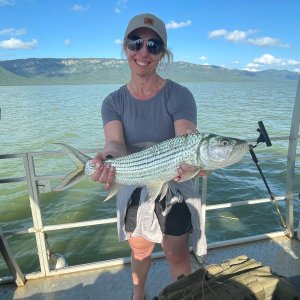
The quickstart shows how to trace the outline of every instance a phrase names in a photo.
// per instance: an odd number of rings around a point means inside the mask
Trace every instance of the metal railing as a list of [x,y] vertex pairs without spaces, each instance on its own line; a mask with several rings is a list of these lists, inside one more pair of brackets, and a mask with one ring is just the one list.
[[[59,178],[55,175],[43,175],[37,176],[35,171],[34,158],[41,156],[49,157],[55,153],[52,152],[36,152],[32,153],[14,154],[4,155],[0,155],[0,159],[4,159],[21,158],[23,161],[26,177],[4,178],[0,179],[0,184],[19,182],[27,182],[31,210],[33,223],[33,227],[20,230],[12,230],[4,231],[4,236],[9,236],[30,233],[35,235],[40,267],[40,272],[26,274],[26,279],[36,278],[73,272],[126,263],[131,260],[128,258],[123,258],[97,262],[81,265],[66,267],[62,269],[50,270],[47,254],[47,243],[45,234],[50,231],[107,224],[116,223],[117,218],[110,218],[52,225],[44,225],[43,223],[39,199],[39,193],[51,192],[50,180]],[[272,201],[268,198],[223,203],[221,204],[207,205],[207,186],[208,180],[205,176],[202,180],[202,198],[203,220],[206,221],[206,212],[211,210],[248,205],[255,205]],[[240,238],[219,242],[211,243],[207,246],[210,248],[220,247],[249,241],[253,241],[286,234],[283,230],[276,232]],[[293,231],[293,222],[289,222],[293,219],[293,215],[289,215],[291,212],[291,203],[296,195],[290,190],[290,200],[287,201],[288,207],[286,220],[289,225],[290,236]],[[274,197],[276,201],[288,200],[286,195]],[[272,141],[281,140],[288,140],[288,137],[271,137]],[[156,253],[159,258],[163,253]],[[294,159],[300,156],[295,154]],[[13,278],[6,278],[7,281]],[[287,177],[291,178],[291,174]]]
[[[71,228],[91,226],[115,223],[117,219],[113,218],[70,223],[44,226],[43,223],[39,199],[39,193],[51,192],[50,181],[58,177],[54,175],[49,175],[37,176],[35,170],[34,157],[39,156],[48,156],[53,155],[53,152],[37,152],[35,153],[27,153],[0,155],[0,159],[11,159],[18,158],[23,160],[25,172],[25,177],[5,178],[0,179],[0,184],[5,184],[17,182],[27,182],[31,210],[33,222],[33,227],[21,230],[11,230],[3,232],[4,236],[8,236],[27,233],[32,233],[35,235],[40,267],[40,272],[26,274],[26,279],[42,277],[93,269],[103,267],[126,263],[130,261],[130,258],[122,258],[90,263],[67,267],[55,270],[50,270],[47,255],[47,243],[45,233],[50,231]],[[208,248],[220,247],[249,241],[253,241],[276,236],[287,235],[291,237],[294,232],[293,200],[295,197],[293,189],[294,185],[294,175],[296,158],[300,156],[297,153],[297,145],[299,128],[300,112],[300,80],[299,83],[295,101],[290,135],[285,137],[271,137],[271,141],[285,140],[289,141],[287,161],[286,190],[286,195],[276,196],[274,201],[280,201],[285,200],[287,209],[286,218],[287,228],[287,232],[282,231],[235,239],[209,244]],[[232,202],[213,205],[207,205],[207,184],[208,180],[205,176],[202,181],[202,199],[203,219],[205,222],[206,216],[206,211],[224,208],[248,205],[256,205],[262,203],[271,202],[269,198]],[[9,280],[13,278],[0,279],[0,283]],[[163,253],[156,253],[153,257],[160,257]]]

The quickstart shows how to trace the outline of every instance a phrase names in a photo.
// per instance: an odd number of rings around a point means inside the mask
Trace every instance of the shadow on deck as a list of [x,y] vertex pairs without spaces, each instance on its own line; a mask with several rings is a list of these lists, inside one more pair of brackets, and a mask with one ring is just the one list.
[[[4,284],[0,286],[0,299],[7,300],[13,299],[36,300],[53,300],[60,299],[67,300],[76,299],[122,300],[131,299],[132,291],[131,274],[130,265],[121,266],[75,273],[32,280],[28,280],[24,287],[18,287],[14,284]],[[300,241],[295,239],[291,240],[285,237],[273,239],[253,242],[219,248],[209,249],[206,264],[221,263],[224,260],[241,255],[245,255],[271,267],[273,271],[281,275],[288,277],[293,284],[300,290]],[[166,260],[162,258],[160,259],[154,259],[148,276],[147,287],[147,300],[152,298],[157,295],[162,288],[171,282],[171,278]],[[199,268],[200,266],[196,258],[191,253],[193,268],[194,270]]]

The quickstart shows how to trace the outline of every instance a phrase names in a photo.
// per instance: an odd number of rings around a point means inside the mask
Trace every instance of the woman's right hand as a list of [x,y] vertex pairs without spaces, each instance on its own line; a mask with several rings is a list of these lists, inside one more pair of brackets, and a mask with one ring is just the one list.
[[105,159],[103,155],[103,153],[98,153],[91,161],[95,164],[96,168],[95,172],[90,176],[93,181],[98,182],[99,182],[105,185],[106,190],[110,189],[115,179],[115,168],[109,164],[105,163]]

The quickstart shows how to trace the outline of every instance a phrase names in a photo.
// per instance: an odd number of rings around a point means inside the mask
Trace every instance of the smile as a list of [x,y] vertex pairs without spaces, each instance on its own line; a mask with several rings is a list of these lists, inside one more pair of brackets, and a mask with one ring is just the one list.
[[150,64],[150,63],[145,61],[135,60],[136,64],[140,66],[146,66]]

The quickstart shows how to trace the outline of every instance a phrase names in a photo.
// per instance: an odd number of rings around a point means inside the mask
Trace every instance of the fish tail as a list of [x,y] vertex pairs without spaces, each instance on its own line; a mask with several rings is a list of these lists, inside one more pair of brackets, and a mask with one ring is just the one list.
[[85,171],[85,165],[87,161],[92,159],[74,148],[68,145],[61,143],[54,143],[63,147],[66,151],[69,156],[76,166],[76,169],[71,172],[63,178],[59,185],[54,188],[53,191],[61,191],[66,189],[72,186],[81,180],[86,176]]

